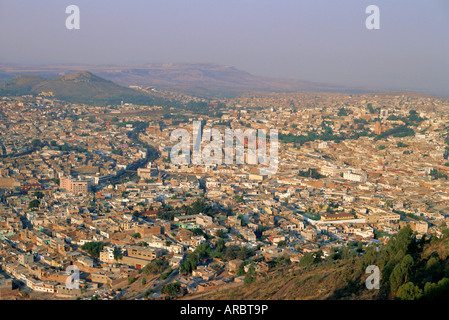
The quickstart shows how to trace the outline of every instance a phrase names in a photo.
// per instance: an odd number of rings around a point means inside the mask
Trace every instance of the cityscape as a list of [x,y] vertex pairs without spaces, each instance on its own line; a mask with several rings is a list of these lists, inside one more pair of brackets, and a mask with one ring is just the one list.
[[[251,265],[256,276],[276,271],[280,264],[298,265],[307,254],[320,252],[322,260],[329,259],[344,246],[356,243],[359,250],[384,244],[407,225],[420,237],[441,237],[446,228],[448,175],[448,99],[406,94],[364,95],[297,93],[246,95],[237,98],[211,102],[206,116],[155,106],[121,105],[115,109],[72,104],[70,110],[63,102],[47,97],[4,97],[2,103],[2,156],[0,169],[2,194],[2,295],[51,299],[96,298],[162,298],[170,284],[180,284],[179,289],[186,297],[204,295],[229,287],[244,285]],[[169,151],[174,144],[169,135],[177,127],[190,130],[193,119],[204,122],[203,133],[208,128],[279,129],[279,168],[275,175],[261,175],[254,164],[179,165],[171,163]],[[68,289],[65,282],[71,274],[69,265],[79,268],[79,287]]]
[[[392,86],[310,83],[254,75],[228,65],[167,63],[135,67],[58,63],[33,67],[23,62],[11,62],[0,53],[0,276],[0,300],[174,300],[179,301],[236,300],[441,300],[449,291],[449,95]],[[253,312],[269,311],[269,306],[257,305]],[[79,21],[70,33],[85,28]],[[180,314],[201,312],[186,308]]]

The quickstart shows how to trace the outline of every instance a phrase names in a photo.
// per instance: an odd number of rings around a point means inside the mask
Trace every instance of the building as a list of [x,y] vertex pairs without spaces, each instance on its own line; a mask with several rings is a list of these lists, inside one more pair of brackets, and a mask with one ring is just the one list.
[[351,170],[350,170],[343,173],[343,178],[350,181],[359,182],[366,182],[367,180],[367,174],[363,172],[358,173]]
[[326,214],[321,216],[321,220],[325,221],[342,220],[353,219],[355,218],[353,214],[347,213],[337,213],[333,214]]
[[376,135],[380,135],[382,133],[382,129],[379,121],[376,121],[375,126],[375,133]]
[[12,288],[12,278],[6,278],[5,276],[1,275],[0,276],[0,300],[3,300],[12,297],[14,294],[14,292]]
[[80,193],[85,194],[89,192],[91,187],[91,184],[89,180],[80,180],[82,179],[76,180],[71,178],[61,177],[60,180],[60,188],[66,191],[71,193],[78,194]]

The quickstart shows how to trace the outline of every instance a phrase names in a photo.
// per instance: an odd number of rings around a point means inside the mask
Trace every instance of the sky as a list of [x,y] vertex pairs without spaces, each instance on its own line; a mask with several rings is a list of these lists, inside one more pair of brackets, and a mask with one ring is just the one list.
[[[151,63],[213,63],[233,66],[256,75],[281,77],[351,86],[364,86],[397,90],[408,90],[449,96],[449,0],[205,0],[0,0],[0,63],[33,64],[141,65]],[[68,16],[65,8],[70,5],[77,5],[80,10],[80,30],[68,30],[65,23]],[[379,9],[380,30],[368,30],[364,21],[371,15],[364,12],[369,5],[376,5]]]

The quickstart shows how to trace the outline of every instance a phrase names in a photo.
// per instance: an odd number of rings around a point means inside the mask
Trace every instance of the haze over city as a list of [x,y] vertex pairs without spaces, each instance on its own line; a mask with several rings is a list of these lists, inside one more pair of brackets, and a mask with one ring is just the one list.
[[[415,91],[436,95],[449,96],[449,38],[445,31],[449,29],[449,3],[443,0],[421,1],[365,1],[353,0],[341,2],[321,1],[262,1],[258,0],[232,1],[209,1],[203,0],[181,1],[85,1],[20,1],[0,1],[0,63],[41,65],[47,64],[136,65],[152,63],[213,63],[233,66],[256,75],[282,77],[352,86],[361,86],[395,90]],[[80,30],[66,30],[65,25],[65,8],[73,3],[80,8],[81,26]],[[369,30],[365,27],[366,7],[373,4],[380,8],[380,30]]]
[[[141,300],[142,314],[162,313],[169,319],[185,315],[228,316],[264,315],[279,318],[282,313],[291,315],[287,301],[442,300],[449,296],[449,58],[449,2],[445,0],[414,1],[358,0],[335,1],[313,0],[200,0],[60,1],[0,0],[0,300],[14,301]],[[310,310],[335,314],[335,308],[313,305]],[[398,307],[411,313],[422,303]],[[304,304],[289,304],[295,312],[305,310]],[[40,304],[27,310],[54,310]],[[86,316],[86,309],[70,305],[67,310],[79,310]],[[106,311],[117,314],[109,305]]]

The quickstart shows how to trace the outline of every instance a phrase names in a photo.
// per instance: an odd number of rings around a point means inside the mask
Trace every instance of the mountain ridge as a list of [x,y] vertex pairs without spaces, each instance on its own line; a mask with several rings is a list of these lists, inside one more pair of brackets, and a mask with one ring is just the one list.
[[73,72],[88,70],[98,76],[123,86],[135,85],[155,87],[163,89],[176,90],[196,95],[217,96],[233,96],[244,93],[261,91],[262,92],[331,92],[354,93],[373,93],[387,91],[381,89],[361,87],[347,87],[334,84],[314,82],[295,79],[281,78],[254,75],[248,72],[229,65],[223,65],[211,63],[152,63],[139,66],[89,66],[83,65],[69,66],[65,65],[41,66],[9,65],[0,64],[0,79],[13,75],[27,73],[39,76],[63,76]]

